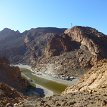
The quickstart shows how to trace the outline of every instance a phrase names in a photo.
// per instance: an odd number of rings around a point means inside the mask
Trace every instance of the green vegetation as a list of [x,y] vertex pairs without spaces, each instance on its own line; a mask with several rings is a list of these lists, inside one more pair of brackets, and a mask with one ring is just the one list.
[[[53,91],[54,93],[59,94],[63,91],[64,91],[67,86],[68,85],[66,85],[52,81],[53,80],[48,80],[37,76],[33,75],[31,71],[27,69],[21,69],[22,73],[22,76],[28,80],[29,80],[31,84],[39,84],[40,85],[47,88],[48,89]],[[34,86],[35,85],[33,85],[33,86]]]

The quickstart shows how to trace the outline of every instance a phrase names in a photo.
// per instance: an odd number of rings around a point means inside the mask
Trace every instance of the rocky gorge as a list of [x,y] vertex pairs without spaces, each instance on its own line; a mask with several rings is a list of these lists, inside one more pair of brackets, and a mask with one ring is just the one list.
[[[13,45],[9,45],[8,49],[3,51],[1,50],[0,50],[2,58],[3,56],[7,58],[7,55],[2,53],[6,53],[9,48],[10,52],[14,48],[17,53],[19,49],[24,50],[22,53],[18,53],[15,56],[15,53],[10,54],[9,59],[11,63],[19,63],[26,64],[30,65],[35,72],[44,73],[48,75],[54,76],[59,78],[60,77],[78,77],[80,78],[79,82],[65,89],[65,91],[60,95],[56,95],[49,97],[45,98],[33,99],[26,99],[15,105],[15,107],[58,107],[96,107],[106,107],[107,105],[106,84],[107,86],[106,76],[107,56],[107,52],[106,48],[107,44],[107,36],[104,34],[93,28],[89,27],[77,26],[75,26],[70,29],[61,28],[38,28],[29,30],[22,33],[18,32],[15,33],[19,34],[18,39],[21,43],[20,47],[16,47],[16,43],[19,43],[16,38],[12,41],[16,40],[18,42],[12,42]],[[10,84],[8,84],[13,82],[5,81],[4,82],[15,88],[20,85],[14,85],[17,84],[19,80],[20,82],[20,76],[19,74],[17,80],[16,78],[16,83]],[[3,39],[2,37],[0,40],[6,41],[7,36]],[[16,75],[18,71],[18,70],[14,70],[14,72],[16,71],[15,76],[18,76]],[[15,75],[10,72],[12,78]],[[5,75],[5,71],[0,71],[4,73],[4,75]],[[16,57],[17,55],[17,61],[15,62]],[[9,79],[11,80],[9,81],[15,81],[13,80]],[[4,78],[8,78],[5,76],[4,77]],[[23,86],[21,87],[25,87],[27,86]],[[2,73],[0,75],[3,75]],[[3,76],[0,77],[3,78]],[[18,89],[20,89],[19,86]],[[1,67],[2,68],[3,64]]]
[[33,62],[33,64],[32,64],[36,71],[43,72],[53,75],[64,76],[80,76],[83,74],[93,66],[95,65],[97,61],[101,59],[106,58],[107,53],[106,50],[107,37],[102,33],[97,31],[97,30],[90,27],[86,27],[76,26],[72,28],[65,30],[63,34],[61,36],[55,35],[48,41],[48,45],[46,46],[44,50],[44,54],[38,58],[36,62],[32,60]]

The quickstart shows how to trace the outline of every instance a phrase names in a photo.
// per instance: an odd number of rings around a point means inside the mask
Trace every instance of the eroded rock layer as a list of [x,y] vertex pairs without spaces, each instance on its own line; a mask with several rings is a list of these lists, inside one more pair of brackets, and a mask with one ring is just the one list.
[[7,84],[12,87],[19,91],[23,92],[27,87],[29,85],[28,81],[22,78],[21,76],[21,72],[19,68],[17,67],[10,66],[9,61],[4,58],[0,58],[0,84],[1,82]]

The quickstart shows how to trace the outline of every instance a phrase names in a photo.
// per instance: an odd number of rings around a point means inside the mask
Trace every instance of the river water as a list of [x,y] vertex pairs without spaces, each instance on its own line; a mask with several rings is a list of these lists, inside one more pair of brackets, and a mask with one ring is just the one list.
[[[35,75],[33,75],[31,71],[27,69],[23,68],[25,69],[22,68],[21,71],[22,71],[22,75],[24,75],[25,79],[27,77],[31,78],[29,80],[32,84],[32,85],[34,84],[38,84],[48,89],[49,90],[53,91],[54,94],[59,94],[63,91],[64,91],[67,86],[67,85],[55,82],[55,81],[50,80],[43,78],[39,76],[39,77]],[[26,77],[25,78],[25,76],[26,76]]]
[[[15,65],[13,66],[18,66],[21,70],[22,72],[21,73],[23,77],[29,81],[31,85],[35,87],[35,89],[33,87],[33,90],[34,90],[38,91],[40,95],[42,92],[42,96],[44,94],[46,97],[51,96],[55,94],[60,94],[69,86],[67,85],[71,85],[77,82],[78,80],[79,79],[75,79],[72,81],[68,81],[57,79],[50,77],[47,75],[48,76],[45,76],[49,78],[45,78],[43,75],[39,75],[39,76],[34,73],[35,71],[32,70],[30,66],[26,65],[18,64],[20,65]],[[32,96],[35,92],[36,91],[30,91],[34,93],[31,94]],[[31,89],[32,90],[32,87]]]

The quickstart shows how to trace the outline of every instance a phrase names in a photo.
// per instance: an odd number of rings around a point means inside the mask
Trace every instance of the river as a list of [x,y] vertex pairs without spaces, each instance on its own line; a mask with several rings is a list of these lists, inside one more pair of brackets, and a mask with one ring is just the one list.
[[26,65],[19,64],[21,65],[16,65],[14,66],[19,66],[19,68],[20,68],[22,72],[22,76],[27,79],[31,82],[31,84],[36,86],[36,88],[42,89],[44,91],[45,97],[51,96],[55,94],[59,94],[63,91],[64,91],[67,86],[72,84],[76,82],[78,80],[70,81],[58,79],[51,77],[48,75],[38,75],[35,73],[36,72],[32,70],[30,66]]

